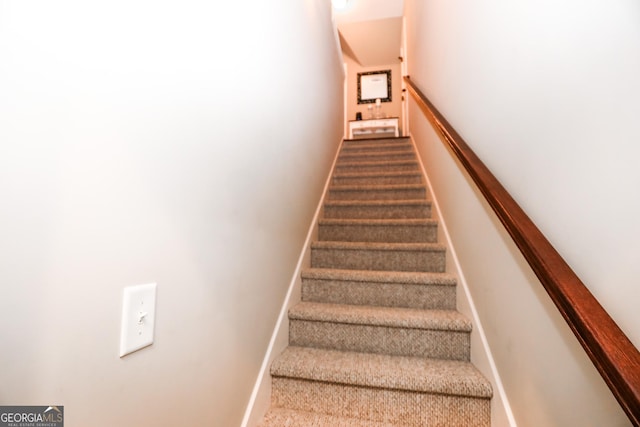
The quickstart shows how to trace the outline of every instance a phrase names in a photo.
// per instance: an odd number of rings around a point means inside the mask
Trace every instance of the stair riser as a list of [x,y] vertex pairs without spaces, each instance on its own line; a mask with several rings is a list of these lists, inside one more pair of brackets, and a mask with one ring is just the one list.
[[284,408],[273,408],[266,414],[265,419],[256,427],[308,427],[312,426],[317,427],[398,427],[392,423],[380,422],[375,422],[368,420],[363,420],[352,418],[345,418],[324,414],[314,413],[303,411],[295,411]]
[[431,208],[429,204],[424,205],[398,206],[324,206],[324,218],[351,219],[406,219],[431,218]]
[[382,173],[387,172],[391,172],[408,171],[415,172],[419,171],[419,167],[417,163],[411,162],[410,163],[392,164],[383,164],[385,163],[370,165],[365,163],[361,164],[354,163],[344,164],[337,163],[335,170],[338,172],[378,172]]
[[456,306],[456,286],[424,285],[393,283],[363,282],[332,280],[302,279],[302,301],[340,304],[380,306],[385,307],[400,307],[422,309],[454,310]]
[[338,164],[351,162],[372,161],[385,161],[408,160],[414,160],[417,158],[413,152],[374,152],[372,153],[347,153],[341,154],[338,158]]
[[360,270],[409,271],[432,272],[444,272],[445,264],[445,252],[437,250],[380,250],[358,249],[324,248],[311,248],[311,267],[316,268],[353,269]]
[[426,198],[426,192],[425,188],[407,189],[369,190],[338,190],[329,188],[329,200],[397,200],[420,199]]
[[437,394],[408,392],[408,391],[352,386],[280,377],[274,377],[272,383],[272,406],[370,420],[381,422],[397,423],[406,426],[449,427],[490,427],[490,399],[453,396]]
[[322,241],[376,242],[409,243],[435,243],[437,240],[437,228],[436,224],[422,225],[390,225],[386,226],[376,225],[328,225],[320,224],[318,231],[318,239]]
[[401,151],[408,151],[414,149],[410,143],[396,144],[387,144],[381,145],[377,144],[364,144],[360,143],[362,144],[349,146],[345,145],[341,150],[341,154],[362,153],[374,153],[378,152]]
[[290,345],[329,349],[333,350],[361,352],[404,356],[421,357],[465,361],[469,360],[469,332],[431,330],[341,323],[290,319]]
[[343,147],[354,147],[366,145],[368,146],[373,145],[385,146],[390,144],[405,143],[410,143],[409,137],[405,137],[400,139],[396,138],[383,138],[367,139],[363,138],[351,140],[348,139],[344,140]]
[[346,177],[334,177],[332,181],[334,185],[386,185],[409,184],[422,184],[422,176],[415,174],[417,175],[395,176],[378,176]]

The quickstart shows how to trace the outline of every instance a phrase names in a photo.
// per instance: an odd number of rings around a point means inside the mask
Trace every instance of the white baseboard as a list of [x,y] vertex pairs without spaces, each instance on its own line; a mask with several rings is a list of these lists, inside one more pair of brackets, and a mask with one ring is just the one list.
[[310,246],[317,233],[317,224],[331,180],[338,156],[342,147],[343,140],[339,144],[322,193],[309,229],[286,295],[281,309],[260,370],[244,415],[241,427],[252,427],[258,424],[270,406],[271,378],[269,369],[274,359],[285,349],[288,344],[289,329],[288,314],[289,309],[301,300],[301,270],[306,266],[310,266]]
[[458,296],[458,310],[472,319],[474,330],[471,341],[471,347],[472,361],[476,366],[490,381],[494,388],[494,396],[492,400],[492,427],[517,427],[517,425],[502,383],[476,308],[470,292],[469,287],[462,269],[444,219],[441,214],[437,198],[430,181],[414,138],[409,135],[417,155],[420,166],[428,187],[435,213],[439,222],[439,232],[446,242],[448,254],[451,260],[451,273],[457,276],[458,282],[464,292],[464,297]]

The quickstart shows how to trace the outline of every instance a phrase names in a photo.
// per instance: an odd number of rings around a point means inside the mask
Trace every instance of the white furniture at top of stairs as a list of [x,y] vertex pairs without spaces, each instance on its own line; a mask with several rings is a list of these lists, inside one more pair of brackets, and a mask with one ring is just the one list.
[[373,119],[349,121],[349,139],[369,137],[383,136],[380,134],[386,134],[393,133],[395,137],[399,137],[399,129],[398,125],[399,119],[396,117],[392,118]]

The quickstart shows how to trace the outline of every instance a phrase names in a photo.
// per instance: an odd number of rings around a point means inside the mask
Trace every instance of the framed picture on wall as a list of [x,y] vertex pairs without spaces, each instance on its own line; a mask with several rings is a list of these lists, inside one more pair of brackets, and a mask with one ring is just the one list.
[[358,81],[357,88],[358,104],[374,103],[378,98],[383,102],[391,102],[391,70],[383,70],[381,71],[365,72],[357,74]]

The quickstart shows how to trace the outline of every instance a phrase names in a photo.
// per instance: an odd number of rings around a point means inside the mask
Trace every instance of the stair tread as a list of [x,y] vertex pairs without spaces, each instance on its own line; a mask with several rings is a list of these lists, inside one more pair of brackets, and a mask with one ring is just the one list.
[[411,141],[409,136],[395,136],[393,137],[382,137],[356,138],[352,139],[346,138],[343,142],[351,144],[366,143],[377,143],[381,144],[392,143],[402,141]]
[[348,324],[354,324],[403,328],[436,330],[445,331],[468,332],[472,330],[471,322],[462,314],[454,310],[428,310],[407,308],[336,304],[309,302],[300,302],[289,310],[289,318],[293,320],[302,320]]
[[427,226],[437,224],[437,220],[429,218],[410,218],[406,219],[402,218],[396,219],[360,219],[356,218],[352,219],[348,218],[322,218],[318,220],[318,225],[356,225],[379,226],[398,226],[402,225],[417,226]]
[[365,143],[354,145],[346,145],[341,148],[341,153],[354,152],[358,152],[362,150],[387,150],[392,151],[389,149],[412,149],[413,145],[409,142],[390,142],[392,143],[378,144]]
[[430,201],[426,199],[393,199],[389,200],[328,200],[323,204],[326,206],[418,206],[431,205]]
[[483,398],[491,398],[493,393],[490,382],[469,362],[401,356],[394,356],[370,353],[362,353],[290,346],[272,363],[271,374],[276,377],[284,377],[367,387]]
[[400,146],[408,146],[413,147],[413,145],[408,138],[398,138],[396,139],[389,139],[385,141],[381,141],[380,139],[366,140],[362,139],[350,140],[345,140],[346,144],[342,145],[342,149],[356,147],[370,147],[374,148],[377,147]]
[[377,242],[358,242],[336,241],[315,241],[311,243],[311,247],[317,249],[330,249],[365,250],[383,250],[406,251],[422,250],[423,251],[445,251],[446,247],[442,244],[436,243],[399,243]]
[[409,146],[408,149],[402,150],[383,150],[367,152],[348,152],[342,151],[339,157],[344,159],[346,158],[363,156],[380,157],[398,155],[414,155],[415,153]]
[[406,165],[418,165],[418,161],[414,159],[404,159],[402,160],[380,160],[370,161],[372,160],[358,161],[352,160],[348,162],[342,162],[337,165],[342,168],[350,166],[377,166]]
[[267,413],[258,427],[403,427],[403,425],[394,423],[380,422],[353,418],[349,418],[331,415],[283,408],[271,408]]
[[416,176],[420,176],[422,175],[420,171],[377,171],[375,172],[336,172],[333,176],[333,178],[353,178],[382,177],[395,177]]
[[383,152],[396,153],[414,153],[412,145],[408,143],[392,143],[388,144],[365,144],[357,146],[346,147],[341,150],[340,154],[357,154],[361,152],[357,150],[368,149],[377,149],[377,151],[373,151],[370,153],[379,153]]
[[354,270],[319,268],[308,268],[301,271],[301,278],[306,279],[333,280],[339,280],[363,282],[397,283],[416,284],[429,284],[443,286],[456,286],[456,280],[453,275],[446,273],[418,272],[375,271],[371,270]]
[[350,191],[383,190],[393,191],[394,190],[415,189],[426,190],[426,185],[422,184],[360,184],[350,185],[332,184],[330,188],[331,191]]
[[395,136],[393,137],[388,136],[384,137],[377,137],[361,138],[349,139],[347,138],[343,141],[348,142],[370,142],[374,141],[382,143],[392,142],[406,140],[410,140],[410,136]]

